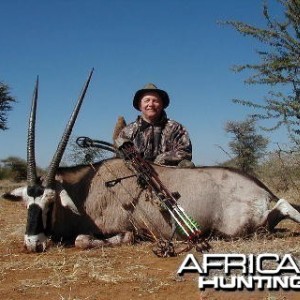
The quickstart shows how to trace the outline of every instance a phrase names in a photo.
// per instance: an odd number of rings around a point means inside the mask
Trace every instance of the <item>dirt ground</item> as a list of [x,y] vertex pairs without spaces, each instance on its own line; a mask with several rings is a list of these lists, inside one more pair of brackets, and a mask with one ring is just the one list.
[[[197,274],[187,274],[180,278],[176,273],[186,254],[177,257],[167,258],[158,258],[152,252],[152,245],[148,243],[128,246],[87,250],[79,250],[72,247],[65,248],[60,245],[54,245],[47,252],[38,254],[27,254],[23,248],[23,234],[25,229],[26,211],[22,204],[14,202],[10,202],[0,199],[0,299],[10,299],[14,300],[25,299],[140,299],[166,300],[201,299],[299,299],[299,293],[280,291],[276,292],[264,291],[252,291],[226,292],[211,290],[200,291],[197,287]],[[299,259],[300,255],[300,246],[299,239],[300,225],[284,221],[280,231],[276,234],[264,236],[254,236],[247,240],[227,241],[217,240],[211,242],[212,248],[211,253],[262,253],[266,252],[283,254],[290,253]],[[198,257],[202,255],[192,250],[193,254]]]

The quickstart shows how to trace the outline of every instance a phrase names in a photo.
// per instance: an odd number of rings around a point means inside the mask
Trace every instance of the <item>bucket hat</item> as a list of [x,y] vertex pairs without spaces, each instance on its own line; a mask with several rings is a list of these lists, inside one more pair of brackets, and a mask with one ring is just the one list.
[[135,109],[139,110],[139,102],[143,95],[148,92],[154,92],[158,93],[161,98],[162,99],[164,108],[168,107],[170,100],[168,94],[163,90],[159,89],[152,83],[148,83],[141,89],[136,92],[133,101],[133,105]]

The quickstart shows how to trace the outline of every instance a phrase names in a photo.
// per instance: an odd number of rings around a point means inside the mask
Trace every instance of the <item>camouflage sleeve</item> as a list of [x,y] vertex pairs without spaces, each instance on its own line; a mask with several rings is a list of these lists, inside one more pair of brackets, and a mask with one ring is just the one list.
[[177,125],[172,127],[172,131],[168,135],[168,131],[163,137],[164,139],[168,139],[167,143],[171,146],[171,150],[165,152],[157,156],[154,162],[159,164],[168,165],[177,165],[180,161],[185,160],[192,161],[192,145],[187,131],[180,123],[174,123]]
[[136,124],[132,123],[128,125],[121,130],[118,136],[115,140],[115,143],[118,149],[119,148],[125,143],[128,142],[132,142],[133,140],[133,134],[135,125]]

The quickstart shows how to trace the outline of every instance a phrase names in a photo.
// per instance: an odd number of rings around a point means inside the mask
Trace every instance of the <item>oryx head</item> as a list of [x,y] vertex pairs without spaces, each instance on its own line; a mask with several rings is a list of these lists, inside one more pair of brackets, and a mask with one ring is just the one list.
[[72,113],[56,151],[49,166],[48,172],[42,181],[37,177],[35,154],[35,131],[36,111],[38,95],[38,79],[37,79],[33,95],[30,115],[29,119],[27,145],[27,187],[19,188],[11,192],[11,196],[21,197],[25,203],[28,211],[26,228],[24,242],[26,249],[31,252],[40,252],[46,249],[48,239],[47,236],[49,224],[48,215],[49,207],[57,201],[61,201],[62,205],[69,208],[76,213],[78,213],[76,206],[61,185],[55,180],[55,176],[67,144],[89,84],[94,69],[92,69],[79,98]]

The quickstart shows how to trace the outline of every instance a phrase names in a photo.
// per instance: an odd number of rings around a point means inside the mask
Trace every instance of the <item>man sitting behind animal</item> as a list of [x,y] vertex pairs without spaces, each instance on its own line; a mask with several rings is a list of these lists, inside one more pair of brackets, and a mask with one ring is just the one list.
[[159,89],[153,84],[149,83],[135,93],[133,101],[133,107],[141,112],[135,121],[126,126],[119,134],[115,142],[118,147],[122,147],[125,142],[132,142],[137,150],[144,159],[162,165],[167,165],[183,167],[193,167],[192,158],[192,145],[187,131],[184,126],[177,122],[168,118],[165,110],[168,106],[170,101],[168,93],[163,90]]

